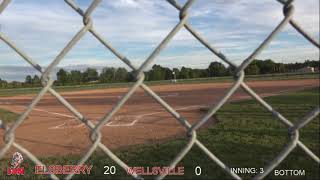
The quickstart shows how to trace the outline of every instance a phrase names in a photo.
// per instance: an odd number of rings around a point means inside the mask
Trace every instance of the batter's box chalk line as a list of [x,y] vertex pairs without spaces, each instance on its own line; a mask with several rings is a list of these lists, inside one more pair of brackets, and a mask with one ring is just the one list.
[[[158,111],[154,112],[137,115],[118,115],[111,119],[112,120],[103,126],[112,127],[129,127],[134,126],[140,121],[144,118],[149,116],[158,115],[156,114],[168,113],[165,111]],[[64,123],[51,127],[47,128],[50,129],[60,129],[77,128],[84,127],[86,126],[82,123],[75,125],[68,125],[67,122],[64,122]],[[181,110],[191,110],[207,107],[206,105],[190,105],[192,106],[187,106],[174,109],[178,111]],[[59,113],[54,112],[50,112],[52,114],[65,117],[69,117],[69,115],[67,115]],[[76,122],[76,117],[72,116],[72,119],[67,120]],[[89,120],[91,121],[95,124],[98,120]],[[124,122],[128,121],[129,119],[130,123],[123,123],[124,120]],[[44,110],[40,110],[42,111],[49,112],[49,111]]]

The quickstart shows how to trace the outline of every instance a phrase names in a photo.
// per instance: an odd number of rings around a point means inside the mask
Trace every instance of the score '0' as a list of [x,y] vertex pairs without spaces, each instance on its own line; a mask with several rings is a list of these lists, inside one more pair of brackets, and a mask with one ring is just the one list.
[[196,166],[195,169],[195,173],[197,176],[201,175],[201,167],[200,166]]

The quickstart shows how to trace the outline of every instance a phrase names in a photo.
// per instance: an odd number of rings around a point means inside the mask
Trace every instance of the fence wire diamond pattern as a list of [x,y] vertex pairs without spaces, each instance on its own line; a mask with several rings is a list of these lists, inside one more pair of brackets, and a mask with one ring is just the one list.
[[[252,62],[254,58],[262,52],[282,29],[289,24],[308,40],[312,44],[320,49],[319,43],[308,34],[293,18],[294,11],[293,0],[276,0],[283,5],[284,18],[261,44],[238,66],[205,40],[188,22],[188,10],[196,0],[188,0],[183,6],[174,0],[168,0],[166,1],[178,10],[180,21],[153,51],[140,67],[134,66],[129,59],[121,54],[96,31],[93,25],[93,21],[90,16],[102,0],[93,0],[89,7],[84,11],[72,0],[64,0],[67,4],[83,18],[83,26],[56,57],[46,69],[44,69],[18,47],[6,36],[0,31],[0,39],[10,47],[41,74],[42,89],[34,98],[27,108],[18,118],[10,128],[2,122],[0,122],[1,127],[5,132],[4,137],[5,144],[0,151],[0,158],[3,158],[7,151],[13,146],[18,149],[37,165],[42,165],[46,167],[37,157],[21,145],[15,142],[15,131],[26,118],[36,105],[47,92],[51,93],[57,100],[76,116],[79,121],[85,124],[90,131],[91,146],[77,163],[79,165],[84,164],[98,147],[104,152],[104,153],[125,170],[129,167],[127,164],[113,153],[108,147],[101,142],[101,129],[132,95],[136,91],[139,86],[155,100],[181,124],[186,130],[186,136],[188,142],[169,164],[169,168],[174,168],[188,153],[193,146],[197,146],[214,162],[219,166],[234,179],[242,179],[236,174],[231,172],[230,168],[211,151],[204,146],[197,138],[197,130],[213,115],[219,110],[234,93],[240,87],[262,105],[278,119],[288,127],[289,142],[283,148],[281,152],[265,166],[265,170],[263,174],[256,175],[253,179],[263,179],[288,156],[293,149],[298,146],[309,156],[318,163],[320,163],[320,159],[299,140],[299,130],[302,128],[320,113],[320,109],[318,106],[294,124],[274,109],[247,85],[244,81],[245,76],[244,71],[247,66]],[[234,82],[232,86],[225,94],[218,103],[211,107],[205,116],[192,125],[151,89],[144,82],[144,70],[155,61],[155,59],[171,40],[183,27],[191,33],[194,37],[214,54],[226,63],[235,69],[234,76]],[[54,81],[52,75],[54,69],[62,61],[64,57],[86,33],[90,33],[110,51],[135,72],[136,81],[126,94],[114,105],[111,111],[106,113],[104,117],[95,125],[85,117],[56,91],[52,87]],[[0,6],[0,15],[4,10],[10,4],[11,0],[3,0]],[[144,179],[136,174],[132,174],[133,178],[138,179]],[[56,175],[50,174],[50,179],[59,179]],[[155,179],[163,179],[167,175],[159,175]],[[71,179],[75,174],[70,174],[64,179]]]

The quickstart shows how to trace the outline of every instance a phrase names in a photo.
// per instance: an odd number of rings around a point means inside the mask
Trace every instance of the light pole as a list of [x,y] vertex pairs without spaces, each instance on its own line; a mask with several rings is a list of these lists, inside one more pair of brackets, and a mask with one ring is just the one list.
[[177,82],[176,77],[176,75],[174,71],[172,72],[173,76],[173,82]]

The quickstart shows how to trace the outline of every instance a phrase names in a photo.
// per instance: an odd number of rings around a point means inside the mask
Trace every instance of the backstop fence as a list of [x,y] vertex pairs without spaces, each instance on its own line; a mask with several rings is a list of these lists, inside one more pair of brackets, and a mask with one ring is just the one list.
[[[47,92],[51,93],[54,97],[71,112],[75,115],[80,122],[84,123],[90,131],[90,137],[92,144],[78,162],[78,166],[84,164],[98,147],[116,163],[121,167],[126,170],[128,166],[125,161],[116,156],[108,147],[101,142],[101,129],[132,95],[140,87],[149,95],[154,99],[168,112],[185,128],[188,142],[168,165],[170,168],[174,168],[188,153],[193,146],[198,146],[208,157],[225,171],[231,178],[238,179],[242,178],[231,171],[229,167],[222,161],[211,151],[197,139],[197,130],[213,116],[227,101],[235,92],[238,88],[242,88],[247,93],[257,101],[275,117],[288,127],[288,132],[289,140],[278,155],[269,161],[265,168],[264,173],[256,175],[253,179],[263,179],[289,155],[297,146],[301,149],[316,162],[320,163],[320,159],[299,140],[299,130],[307,124],[320,113],[320,109],[318,106],[294,124],[274,109],[247,85],[244,81],[245,76],[244,71],[257,55],[263,51],[283,28],[289,24],[295,29],[311,43],[319,49],[319,43],[314,39],[293,19],[294,9],[293,0],[276,0],[283,5],[283,19],[261,44],[238,66],[226,56],[205,40],[188,22],[188,10],[196,0],[187,0],[185,4],[181,5],[175,0],[168,0],[166,1],[178,10],[180,20],[170,32],[154,50],[146,60],[138,67],[132,64],[130,60],[123,55],[109,43],[95,30],[91,16],[92,12],[98,7],[101,0],[93,0],[90,5],[86,10],[81,9],[75,1],[71,0],[64,0],[67,4],[83,18],[83,26],[56,57],[47,68],[43,68],[39,65],[29,56],[12,42],[4,33],[0,32],[0,39],[10,47],[41,74],[42,89],[34,98],[27,108],[10,127],[1,122],[1,128],[5,130],[4,137],[5,146],[0,149],[0,158],[3,158],[7,151],[13,146],[22,152],[32,161],[36,164],[46,167],[34,154],[15,141],[15,131],[26,118],[36,105]],[[151,89],[144,82],[144,70],[155,61],[155,59],[171,40],[183,27],[191,33],[194,37],[214,54],[226,63],[235,69],[234,74],[234,83],[217,104],[213,105],[204,116],[195,123],[191,124]],[[95,38],[124,63],[130,67],[135,73],[136,82],[129,89],[127,93],[113,106],[112,110],[104,115],[96,125],[85,117],[52,87],[54,81],[51,76],[54,69],[61,62],[65,56],[79,41],[86,33],[91,33]],[[12,1],[10,0],[2,0],[0,7],[0,15]],[[133,172],[132,176],[136,179],[144,179]],[[162,179],[167,176],[163,174],[156,177],[156,179]],[[50,174],[50,179],[59,179],[54,174]],[[69,174],[64,179],[71,179],[75,174]]]

